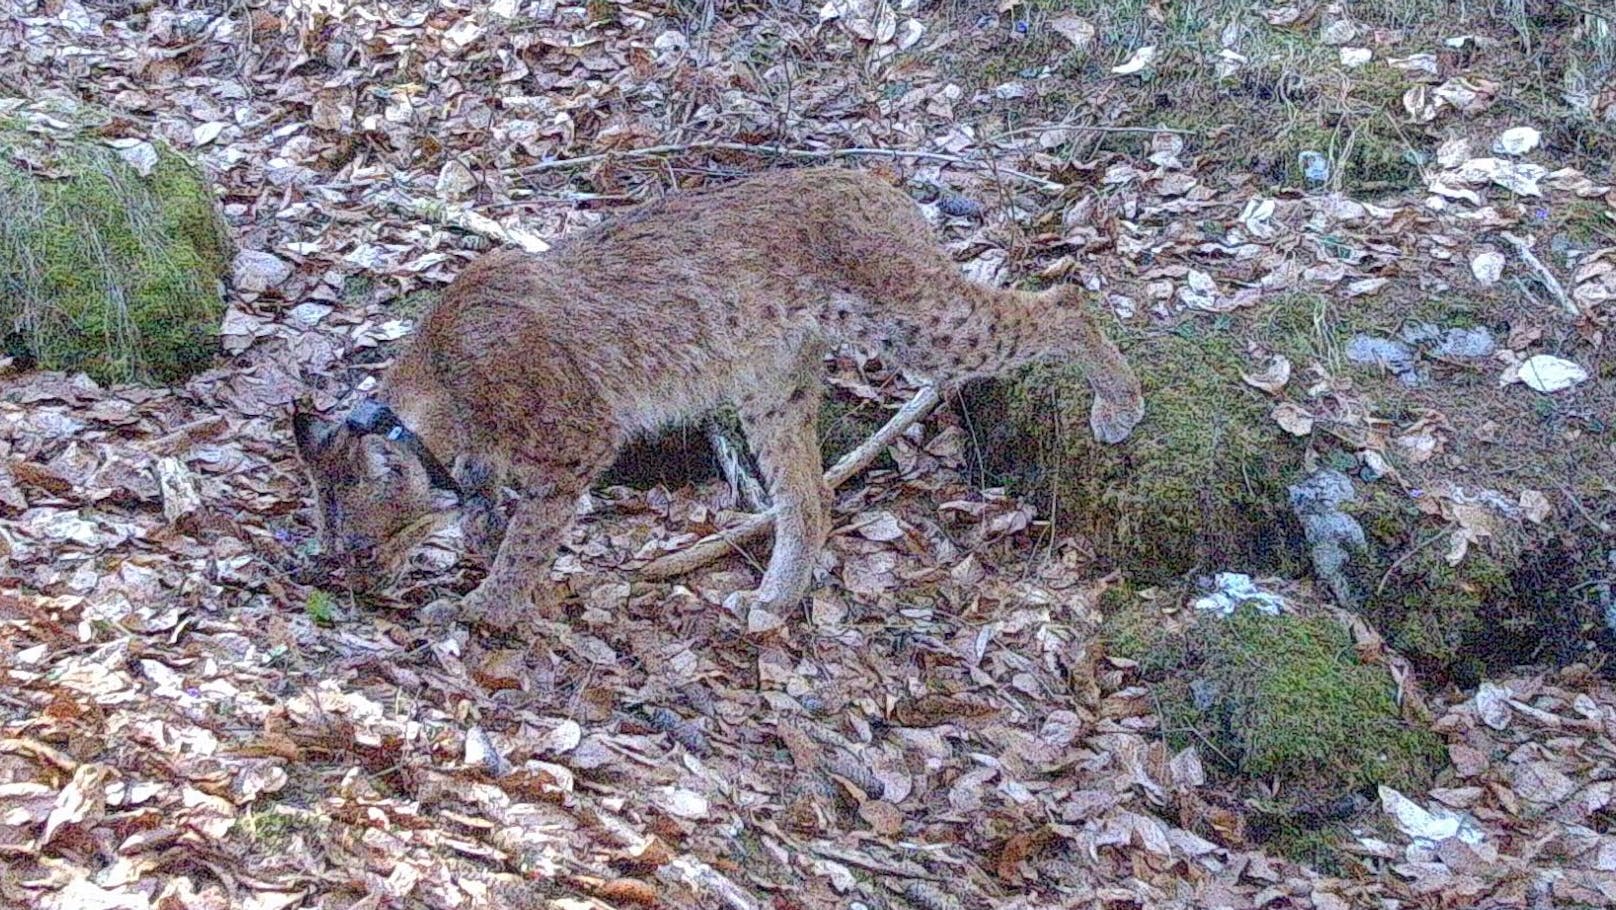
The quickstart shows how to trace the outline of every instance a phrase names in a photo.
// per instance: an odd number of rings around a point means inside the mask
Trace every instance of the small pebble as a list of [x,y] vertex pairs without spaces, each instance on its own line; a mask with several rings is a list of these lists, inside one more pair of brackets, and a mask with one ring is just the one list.
[[983,211],[982,205],[967,197],[952,193],[944,192],[938,202],[938,208],[945,216],[975,218],[980,216]]

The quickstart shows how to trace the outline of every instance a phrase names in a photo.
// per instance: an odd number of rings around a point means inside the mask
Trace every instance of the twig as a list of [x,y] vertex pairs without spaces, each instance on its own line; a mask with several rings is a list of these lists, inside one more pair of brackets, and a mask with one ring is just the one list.
[[1022,135],[1058,132],[1083,132],[1113,134],[1164,134],[1194,136],[1200,135],[1199,131],[1164,127],[1091,125],[1082,124],[1050,123],[1041,125],[1016,128],[987,138],[989,143]]
[[[772,531],[775,517],[772,511],[753,515],[733,527],[705,537],[685,549],[659,557],[638,570],[642,578],[663,579],[686,574],[721,558],[736,549],[765,537]],[[824,473],[826,487],[835,489],[863,469],[910,427],[923,418],[942,401],[941,395],[935,386],[925,386],[882,427]]]
[[721,471],[736,495],[738,501],[743,507],[753,511],[761,511],[767,507],[768,499],[758,479],[747,463],[744,449],[736,444],[725,426],[716,420],[708,420],[705,427],[707,438],[719,463]]
[[413,215],[450,225],[494,240],[519,246],[531,253],[548,252],[550,244],[535,234],[519,227],[511,227],[462,207],[450,205],[437,200],[417,199],[397,190],[383,197],[387,203]]
[[936,386],[928,385],[923,387],[883,426],[868,439],[836,462],[824,475],[825,484],[832,489],[839,487],[865,467],[890,446],[911,426],[929,414],[943,399]]
[[1610,535],[1613,529],[1610,523],[1595,517],[1582,502],[1574,490],[1562,482],[1559,487],[1566,498],[1581,516],[1602,534]]
[[1557,0],[1558,4],[1579,12],[1586,16],[1596,19],[1611,23],[1616,23],[1616,18],[1609,13],[1601,13],[1579,3],[1568,0]]
[[[992,163],[943,153],[908,149],[886,149],[859,147],[816,150],[712,140],[703,140],[688,143],[668,144],[594,154],[543,162],[518,169],[517,174],[527,175],[553,169],[580,166],[611,159],[646,157],[696,151],[718,150],[806,159],[831,159],[857,157],[911,158],[940,161],[977,169],[990,169]],[[1012,176],[1051,192],[1062,192],[1065,185],[1023,172],[998,167],[1000,173]]]
[[1567,294],[1563,286],[1551,271],[1532,251],[1528,241],[1507,231],[1501,231],[1500,236],[1514,247],[1520,257],[1535,273],[1553,298],[1572,316],[1581,316],[1581,311]]
[[177,455],[201,439],[212,437],[226,428],[228,422],[224,417],[215,415],[203,418],[187,423],[164,435],[148,441],[142,444],[147,451],[155,456]]
[[1455,525],[1450,523],[1437,531],[1427,538],[1413,546],[1395,560],[1388,568],[1375,588],[1374,596],[1378,598],[1383,591],[1393,575],[1407,561],[1439,540],[1446,534],[1454,529]]

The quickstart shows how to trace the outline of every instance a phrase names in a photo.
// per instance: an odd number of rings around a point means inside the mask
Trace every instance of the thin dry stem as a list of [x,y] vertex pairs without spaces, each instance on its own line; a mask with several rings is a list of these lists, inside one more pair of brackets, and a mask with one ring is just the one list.
[[[704,538],[685,549],[659,557],[640,569],[640,576],[649,579],[664,579],[686,574],[707,565],[744,546],[766,537],[773,529],[774,517],[771,511],[750,516],[737,525]],[[868,465],[910,427],[930,413],[943,400],[936,386],[925,386],[884,425],[856,448],[844,456],[823,474],[825,483],[831,489],[837,488]]]
[[1572,316],[1577,317],[1581,315],[1581,311],[1566,292],[1562,284],[1549,268],[1533,253],[1529,241],[1504,230],[1499,235],[1514,247],[1519,256],[1536,275],[1556,302]]

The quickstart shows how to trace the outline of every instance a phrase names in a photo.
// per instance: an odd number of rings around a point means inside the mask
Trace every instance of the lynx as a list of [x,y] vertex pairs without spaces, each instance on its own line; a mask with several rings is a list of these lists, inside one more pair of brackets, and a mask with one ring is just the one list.
[[[551,561],[574,516],[578,499],[630,436],[733,403],[773,501],[776,518],[772,556],[756,590],[732,594],[749,608],[788,609],[806,593],[830,523],[815,428],[824,355],[836,343],[863,347],[918,375],[949,384],[1048,358],[1072,360],[1084,368],[1093,393],[1090,428],[1103,443],[1121,442],[1144,415],[1140,386],[1125,359],[1094,323],[1074,285],[1035,292],[1000,290],[972,282],[935,246],[928,223],[908,196],[876,176],[839,168],[811,168],[753,176],[712,190],[680,193],[578,234],[547,254],[495,250],[474,261],[451,283],[373,393],[339,421],[325,421],[299,407],[293,418],[296,443],[316,489],[322,541],[353,584],[371,584],[377,567],[395,560],[456,503],[469,546],[493,557],[487,576],[460,604],[464,616],[506,628],[556,605],[548,577]],[[501,484],[521,493],[506,523],[494,503]]]

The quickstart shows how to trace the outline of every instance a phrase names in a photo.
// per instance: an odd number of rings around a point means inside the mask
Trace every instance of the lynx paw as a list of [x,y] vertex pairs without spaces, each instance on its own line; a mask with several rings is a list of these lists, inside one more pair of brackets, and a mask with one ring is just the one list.
[[470,550],[486,559],[492,560],[497,554],[503,541],[507,525],[506,517],[490,505],[482,504],[468,507],[463,511],[461,522],[462,533]]
[[780,628],[785,624],[784,605],[777,602],[765,600],[760,591],[756,590],[734,592],[727,596],[724,602],[724,608],[733,615],[745,621],[748,635],[765,635]]
[[491,586],[485,583],[462,597],[460,604],[460,612],[463,619],[499,631],[514,631],[526,625],[534,618],[549,615],[553,610],[554,598],[542,597],[543,603],[535,603],[535,598],[502,586]]
[[1094,437],[1103,443],[1115,444],[1125,440],[1144,416],[1145,408],[1143,398],[1136,395],[1117,401],[1097,396],[1092,405],[1090,422]]

